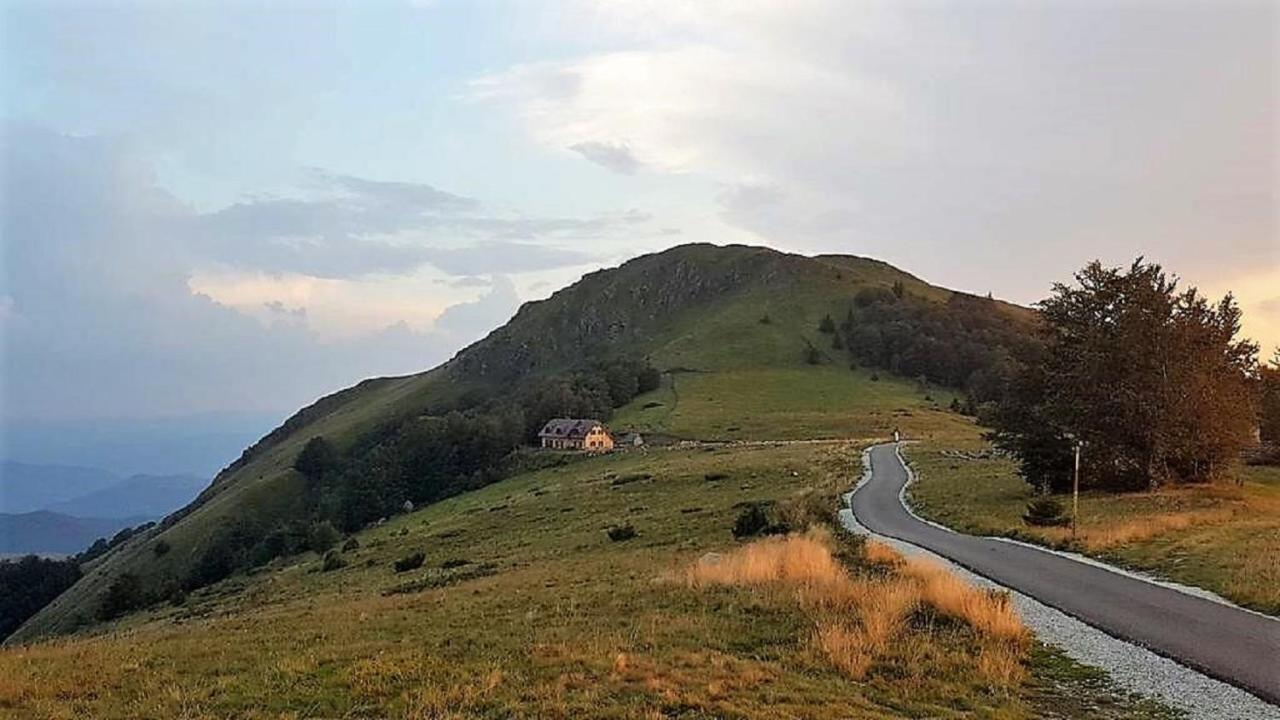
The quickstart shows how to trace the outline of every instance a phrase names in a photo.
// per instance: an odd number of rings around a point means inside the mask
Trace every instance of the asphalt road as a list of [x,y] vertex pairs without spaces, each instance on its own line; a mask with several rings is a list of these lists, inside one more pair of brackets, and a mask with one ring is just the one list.
[[900,492],[908,477],[892,445],[879,445],[870,450],[872,477],[851,498],[851,508],[858,522],[873,532],[921,546],[997,583],[1019,591],[1106,632],[1249,691],[1271,703],[1280,705],[1280,621],[1131,577],[1053,553],[1018,544],[948,531],[916,519],[900,503]]

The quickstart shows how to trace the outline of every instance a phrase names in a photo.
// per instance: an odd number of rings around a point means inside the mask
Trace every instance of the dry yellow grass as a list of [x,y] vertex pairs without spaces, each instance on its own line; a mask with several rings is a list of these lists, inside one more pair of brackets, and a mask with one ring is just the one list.
[[728,554],[705,557],[685,571],[684,580],[693,588],[710,585],[771,586],[792,589],[798,601],[813,612],[815,623],[813,642],[833,665],[853,679],[863,679],[879,657],[885,654],[907,627],[913,612],[926,606],[943,615],[959,620],[974,630],[981,643],[974,663],[980,676],[996,687],[1013,687],[1023,680],[1028,633],[1011,606],[1007,595],[974,588],[936,563],[915,559],[906,560],[889,546],[871,540],[863,548],[869,559],[898,568],[887,578],[854,578],[831,553],[829,533],[813,529],[806,534],[760,540]]

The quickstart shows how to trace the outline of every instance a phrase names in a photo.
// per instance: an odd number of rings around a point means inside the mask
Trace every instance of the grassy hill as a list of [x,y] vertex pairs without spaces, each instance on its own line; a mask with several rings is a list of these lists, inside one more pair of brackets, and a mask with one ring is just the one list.
[[[857,472],[859,442],[653,448],[588,458],[522,474],[358,532],[340,567],[328,571],[315,553],[285,560],[193,593],[180,605],[162,604],[77,637],[0,650],[0,717],[137,719],[327,717],[372,718],[850,718],[1166,718],[1160,709],[1114,693],[1102,675],[1025,640],[1003,641],[923,603],[893,624],[893,637],[862,666],[845,664],[816,636],[825,615],[786,585],[694,585],[684,575],[716,552],[727,559],[760,545],[735,540],[731,530],[744,502],[830,509]],[[897,587],[898,570],[871,561],[857,544],[836,546],[854,595],[833,610],[840,618],[871,617],[878,591]],[[635,537],[614,542],[606,530],[619,524],[633,528]],[[421,552],[422,566],[396,573],[395,562]]]
[[[623,356],[645,357],[665,373],[663,387],[623,407],[612,424],[683,438],[760,440],[884,436],[896,426],[911,434],[968,433],[968,421],[944,410],[949,393],[869,369],[851,370],[848,354],[831,347],[832,339],[817,328],[825,316],[843,317],[861,290],[895,291],[923,302],[945,304],[957,296],[875,260],[840,256],[802,257],[762,248],[691,245],[632,260],[618,268],[593,273],[543,301],[525,304],[511,321],[438,368],[413,376],[369,380],[320,400],[296,414],[223,471],[193,504],[86,567],[85,578],[27,623],[8,642],[23,642],[92,625],[106,589],[124,574],[136,575],[146,587],[179,586],[210,548],[218,531],[230,525],[307,514],[307,481],[292,465],[307,441],[321,435],[341,449],[350,448],[377,431],[408,419],[431,417],[488,402],[536,380],[570,373],[595,360]],[[1027,314],[1022,308],[974,298],[994,323],[1024,322]]]

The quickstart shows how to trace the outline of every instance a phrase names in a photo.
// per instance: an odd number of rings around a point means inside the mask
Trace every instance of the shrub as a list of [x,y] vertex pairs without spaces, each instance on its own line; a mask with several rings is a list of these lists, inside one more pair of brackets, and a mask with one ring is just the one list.
[[336,551],[330,550],[324,554],[323,563],[321,568],[322,572],[328,572],[340,569],[347,565],[346,560]]
[[310,549],[318,553],[324,553],[338,543],[341,536],[332,523],[326,520],[312,524],[308,532],[308,545]]
[[316,479],[331,471],[339,468],[341,463],[336,449],[320,435],[310,439],[296,458],[294,464],[296,470],[309,478]]
[[740,513],[735,522],[732,531],[735,538],[742,538],[755,536],[764,533],[770,526],[770,522],[764,507],[757,503],[749,503]]
[[805,352],[805,359],[807,364],[813,365],[817,365],[821,364],[823,359],[822,354],[814,345],[808,345]]
[[633,527],[629,524],[618,526],[612,526],[606,531],[608,536],[611,541],[617,542],[629,540],[636,537],[637,533]]
[[420,568],[425,563],[425,553],[418,552],[413,554],[403,557],[395,561],[393,566],[396,573],[402,573]]
[[768,314],[762,316],[758,319],[758,323],[767,325],[771,323],[771,318]]
[[121,616],[144,605],[146,601],[146,596],[141,578],[137,575],[132,573],[123,573],[112,582],[101,598],[97,616],[101,620],[110,620]]
[[350,552],[360,548],[360,543],[356,537],[352,536],[344,542],[341,548],[342,552]]
[[171,548],[168,542],[162,539],[154,544],[152,549],[155,556],[159,557],[168,553]]
[[729,475],[728,473],[719,471],[712,471],[714,472],[709,472],[704,475],[704,480],[711,482],[728,479]]
[[835,330],[835,324],[831,316],[828,314],[823,317],[818,326],[818,330],[823,333],[833,333]]
[[1028,525],[1045,527],[1056,526],[1064,526],[1070,523],[1070,518],[1065,515],[1065,511],[1061,503],[1050,497],[1033,498],[1027,505],[1026,513],[1022,517]]

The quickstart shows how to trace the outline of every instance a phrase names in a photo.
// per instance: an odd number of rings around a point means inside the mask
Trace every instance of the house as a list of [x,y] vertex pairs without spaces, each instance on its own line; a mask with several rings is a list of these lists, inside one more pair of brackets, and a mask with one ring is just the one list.
[[623,435],[620,440],[619,445],[624,446],[640,447],[644,445],[644,440],[641,434],[637,432],[628,432]]
[[614,448],[614,440],[600,421],[592,419],[556,418],[547,422],[538,435],[543,448],[584,450],[593,451],[605,451]]

